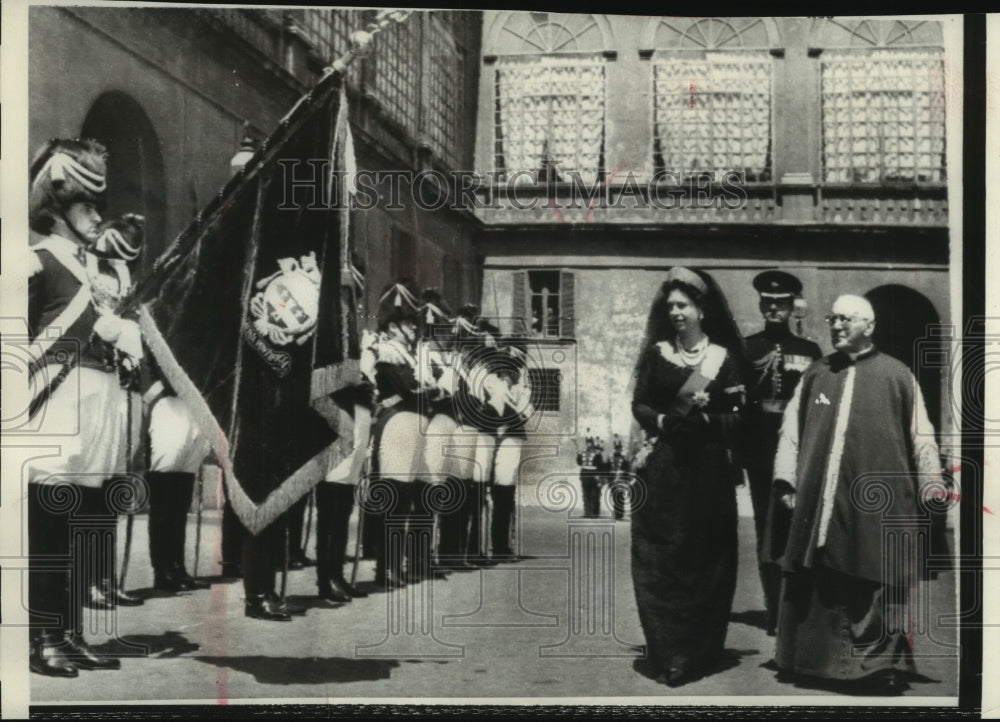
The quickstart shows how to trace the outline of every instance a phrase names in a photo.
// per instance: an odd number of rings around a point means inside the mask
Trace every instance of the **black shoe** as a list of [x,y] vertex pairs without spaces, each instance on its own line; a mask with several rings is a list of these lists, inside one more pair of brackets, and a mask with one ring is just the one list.
[[335,585],[349,596],[353,598],[364,598],[368,596],[367,592],[357,588],[342,578],[338,579],[332,580]]
[[678,666],[668,668],[666,675],[666,684],[670,687],[679,687],[692,680],[689,671],[684,667]]
[[293,569],[298,569],[315,566],[315,560],[311,559],[304,555],[298,555],[291,558],[288,566]]
[[67,639],[66,656],[77,668],[93,670],[118,670],[121,666],[120,659],[109,657],[103,657],[95,653],[81,636],[71,635]]
[[111,608],[113,604],[111,600],[98,585],[90,585],[84,602],[87,607],[94,609],[102,610]]
[[277,599],[273,599],[266,595],[260,594],[247,598],[245,605],[245,616],[252,618],[270,621],[291,621],[291,617],[287,609],[281,607],[280,603]]
[[115,590],[114,595],[115,603],[119,606],[140,606],[144,604],[144,599],[130,594],[119,588]]
[[406,582],[399,576],[392,572],[384,572],[380,574],[376,574],[375,581],[376,586],[378,586],[388,590],[401,588],[406,586]]
[[77,667],[64,654],[65,646],[61,639],[57,639],[50,635],[44,635],[32,641],[29,662],[30,671],[45,676],[72,678],[78,677],[79,673]]
[[185,586],[177,577],[174,570],[168,571],[154,571],[154,583],[153,587],[155,590],[174,593],[185,591]]
[[196,579],[189,574],[183,564],[179,563],[174,565],[173,575],[179,584],[182,591],[188,591],[208,589],[210,585]]
[[328,581],[318,584],[318,596],[322,599],[333,602],[344,603],[352,602],[352,598],[346,590],[341,588],[339,584],[333,581]]
[[104,580],[98,585],[92,585],[89,590],[88,597],[86,601],[87,606],[96,609],[111,609],[117,606],[140,606],[145,603],[142,598],[131,595],[119,588],[112,588],[109,580]]
[[274,603],[278,603],[278,608],[282,610],[287,614],[291,616],[304,616],[306,613],[306,608],[281,599],[273,594],[268,595]]

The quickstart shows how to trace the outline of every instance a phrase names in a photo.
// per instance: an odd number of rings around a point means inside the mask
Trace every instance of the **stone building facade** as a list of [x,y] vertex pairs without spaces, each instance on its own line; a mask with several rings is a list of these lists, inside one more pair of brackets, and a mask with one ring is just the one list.
[[[949,341],[927,336],[929,324],[955,324],[953,199],[961,83],[958,19],[681,18],[498,11],[417,11],[379,36],[370,55],[352,64],[347,85],[359,169],[440,173],[452,202],[423,208],[409,199],[392,208],[383,184],[374,208],[351,212],[352,233],[368,272],[368,308],[374,311],[383,286],[402,274],[439,288],[454,307],[473,300],[506,332],[528,332],[537,339],[533,370],[539,413],[532,437],[542,460],[525,470],[572,469],[580,436],[630,435],[630,377],[651,300],[668,267],[680,264],[707,269],[725,291],[740,327],[748,335],[761,327],[752,278],[763,268],[784,268],[801,277],[810,311],[800,320],[801,333],[830,351],[823,315],[840,292],[869,293],[880,316],[879,343],[917,370],[935,425],[946,434],[954,429],[945,369],[928,361]],[[112,152],[110,214],[136,210],[148,218],[146,268],[221,187],[245,129],[261,140],[348,46],[348,36],[374,19],[373,10],[316,9],[276,10],[78,7],[32,7],[30,17],[29,116],[31,149],[52,136],[104,138]],[[476,172],[477,186],[470,197],[450,172]]]
[[948,376],[931,355],[948,343],[932,324],[952,324],[957,311],[952,304],[952,237],[949,230],[949,161],[957,127],[961,70],[953,39],[958,20],[865,19],[683,18],[516,12],[485,12],[475,167],[494,181],[477,214],[483,223],[476,244],[484,264],[483,308],[509,328],[530,328],[538,341],[536,378],[546,386],[547,409],[538,425],[538,444],[548,437],[559,449],[559,462],[537,461],[537,469],[569,468],[583,435],[629,437],[631,378],[651,301],[668,268],[684,264],[708,270],[725,292],[741,330],[748,335],[763,327],[751,279],[762,270],[781,267],[802,279],[808,311],[799,322],[801,333],[831,351],[824,315],[841,292],[868,294],[879,313],[878,343],[917,370],[936,427],[947,433],[955,427],[945,392]]
[[[77,7],[37,7],[30,9],[29,128],[31,151],[49,137],[90,137],[105,140],[111,155],[109,213],[138,212],[147,216],[148,250],[143,260],[147,267],[230,177],[230,162],[247,128],[257,141],[269,135],[288,111],[319,79],[324,67],[347,51],[350,32],[364,28],[375,18],[375,10],[279,10]],[[348,90],[358,167],[375,172],[467,168],[472,164],[481,30],[480,12],[416,12],[377,36],[370,56],[356,60],[348,73]],[[368,307],[374,311],[380,291],[396,275],[410,274],[424,286],[440,286],[453,304],[478,297],[480,279],[471,240],[478,222],[470,212],[426,211],[409,204],[393,211],[380,202],[373,209],[352,213],[353,241],[368,269]]]

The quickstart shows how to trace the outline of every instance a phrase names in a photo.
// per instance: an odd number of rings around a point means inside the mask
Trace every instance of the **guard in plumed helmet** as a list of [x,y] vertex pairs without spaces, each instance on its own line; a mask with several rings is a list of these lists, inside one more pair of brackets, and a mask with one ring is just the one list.
[[[447,520],[446,565],[458,569],[492,565],[487,554],[488,532],[485,521],[488,484],[492,474],[496,448],[496,431],[505,406],[506,384],[497,372],[497,361],[503,353],[498,347],[499,329],[486,319],[480,318],[470,324],[460,310],[458,349],[455,364],[457,378],[454,406],[458,425],[452,437],[452,447],[456,450],[451,459],[451,474],[463,489],[462,504]],[[462,309],[468,313],[471,304]]]
[[417,357],[421,304],[415,284],[409,279],[401,279],[389,285],[380,297],[377,323],[378,337],[375,347],[375,380],[377,407],[373,435],[374,454],[366,504],[369,515],[365,526],[372,528],[368,540],[376,546],[376,585],[389,589],[405,586],[403,547],[405,543],[408,513],[412,506],[416,479],[425,477],[422,430],[427,423],[421,411],[425,406]]
[[[91,296],[100,313],[111,313],[133,288],[133,272],[144,245],[145,221],[143,216],[127,212],[119,218],[103,222],[100,226],[97,241],[86,254],[87,273],[91,280]],[[144,600],[121,589],[116,579],[116,570],[111,568],[98,569],[95,564],[89,571],[98,574],[90,579],[86,604],[91,608],[104,609],[116,606],[141,606]],[[134,451],[143,446],[139,434],[141,410],[140,387],[145,381],[139,378],[146,365],[138,366],[132,358],[124,356],[119,371],[121,385],[129,391],[131,412],[128,416],[133,461],[139,456]],[[104,494],[111,493],[111,486],[130,483],[128,479],[109,479],[104,482]],[[123,317],[132,321],[138,320],[134,313]],[[132,519],[126,535],[130,539]]]
[[[29,413],[39,444],[51,439],[56,453],[35,459],[29,465],[29,603],[31,611],[31,671],[48,676],[77,677],[80,669],[119,669],[120,661],[96,654],[83,639],[83,604],[90,572],[86,569],[61,570],[39,566],[38,560],[55,558],[98,559],[114,565],[115,516],[102,489],[105,481],[128,473],[127,391],[122,386],[144,356],[138,325],[117,315],[111,305],[102,302],[96,250],[106,187],[107,156],[104,147],[92,140],[51,140],[37,152],[30,165],[29,224],[42,238],[31,247],[28,312],[32,398]],[[101,525],[100,535],[70,534],[84,516]],[[107,548],[85,548],[96,536]],[[124,293],[122,277],[109,291]]]
[[441,484],[437,497],[438,541],[437,558],[440,565],[449,568],[461,568],[465,566],[465,547],[467,543],[467,491],[464,478],[468,454],[446,456],[444,450],[452,446],[454,437],[460,434],[460,420],[467,417],[469,404],[478,406],[479,401],[470,396],[463,359],[480,343],[482,336],[475,326],[480,311],[475,304],[465,303],[453,318],[448,352],[441,354],[443,361],[438,385],[447,391],[447,396],[439,402],[431,421],[435,435],[428,435],[425,456],[429,471],[436,483]]
[[[437,518],[438,539],[443,539],[449,530],[446,518],[461,500],[461,494],[449,472],[450,462],[446,452],[457,426],[453,395],[456,389],[455,358],[458,327],[449,305],[436,288],[428,288],[423,291],[420,312],[422,338],[418,348],[418,360],[421,376],[421,385],[429,390],[425,397],[424,460],[427,476],[417,482],[423,489],[411,511],[422,519]],[[408,575],[415,579],[426,577],[442,578],[445,573],[432,567],[432,562],[438,558],[439,544],[447,548],[448,542],[431,539],[430,555],[415,555]]]
[[[803,310],[802,283],[794,275],[778,270],[770,270],[758,274],[752,282],[760,297],[759,306],[765,325],[763,330],[745,338],[747,355],[754,368],[754,376],[748,389],[748,402],[745,412],[745,437],[744,462],[749,480],[757,540],[758,561],[767,611],[767,633],[773,635],[776,629],[780,586],[780,570],[774,561],[782,555],[789,514],[782,506],[770,503],[774,461],[783,413],[804,370],[822,354],[818,345],[793,333],[790,327],[790,320],[797,306]],[[768,532],[768,515],[772,518]]]

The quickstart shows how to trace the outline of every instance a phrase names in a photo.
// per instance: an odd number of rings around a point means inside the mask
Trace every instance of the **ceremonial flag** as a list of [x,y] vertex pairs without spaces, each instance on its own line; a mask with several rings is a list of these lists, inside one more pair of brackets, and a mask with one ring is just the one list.
[[351,419],[356,394],[344,391],[358,382],[357,289],[351,266],[344,184],[333,182],[336,171],[354,162],[344,159],[351,146],[341,74],[333,71],[290,112],[247,165],[160,258],[134,294],[144,338],[169,384],[189,405],[220,460],[230,503],[243,524],[253,533],[261,531],[324,477],[332,462],[352,451],[355,442]]

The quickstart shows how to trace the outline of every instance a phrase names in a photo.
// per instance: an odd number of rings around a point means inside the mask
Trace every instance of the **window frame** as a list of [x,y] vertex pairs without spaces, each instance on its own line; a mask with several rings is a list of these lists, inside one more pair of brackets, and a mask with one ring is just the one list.
[[[825,107],[823,88],[823,63],[829,63],[831,54],[837,59],[846,58],[860,62],[876,57],[881,53],[910,54],[917,55],[926,54],[942,64],[942,77],[946,71],[944,67],[945,57],[944,48],[936,45],[868,47],[850,47],[832,46],[825,49],[811,51],[818,60],[816,74],[816,95],[818,99],[817,132],[817,164],[820,186],[830,188],[926,187],[940,188],[948,184],[947,116],[941,118],[942,135],[940,180],[918,180],[916,158],[918,154],[916,130],[918,123],[914,120],[914,176],[912,180],[902,179],[886,180],[882,171],[878,180],[827,180],[826,151],[826,142],[824,120]],[[947,112],[947,91],[942,83],[941,92],[941,113]],[[885,150],[878,156],[884,168]],[[933,56],[927,51],[934,51]]]
[[[742,176],[741,185],[771,185],[775,183],[775,160],[774,156],[775,128],[776,67],[774,50],[765,48],[712,49],[702,50],[679,48],[659,48],[652,51],[649,56],[650,120],[650,146],[648,158],[654,176],[680,170],[666,167],[662,150],[657,151],[657,145],[661,140],[658,134],[656,79],[657,67],[667,64],[671,60],[684,61],[701,60],[709,63],[709,55],[759,55],[760,60],[767,58],[769,66],[769,83],[767,99],[768,111],[768,134],[765,167],[757,177]],[[747,168],[693,168],[683,172],[678,181],[685,182],[692,178],[697,178],[709,172],[714,174],[716,181],[720,181],[725,174],[734,172],[743,173]],[[739,155],[746,155],[742,149]]]
[[[515,270],[512,275],[513,293],[513,319],[515,335],[523,333],[534,342],[549,343],[571,342],[576,340],[576,300],[577,272],[565,268],[535,267]],[[544,332],[535,336],[532,320],[533,302],[536,295],[531,286],[531,273],[555,274],[558,281],[558,288],[548,296],[555,297],[558,324],[557,333],[550,335]]]

